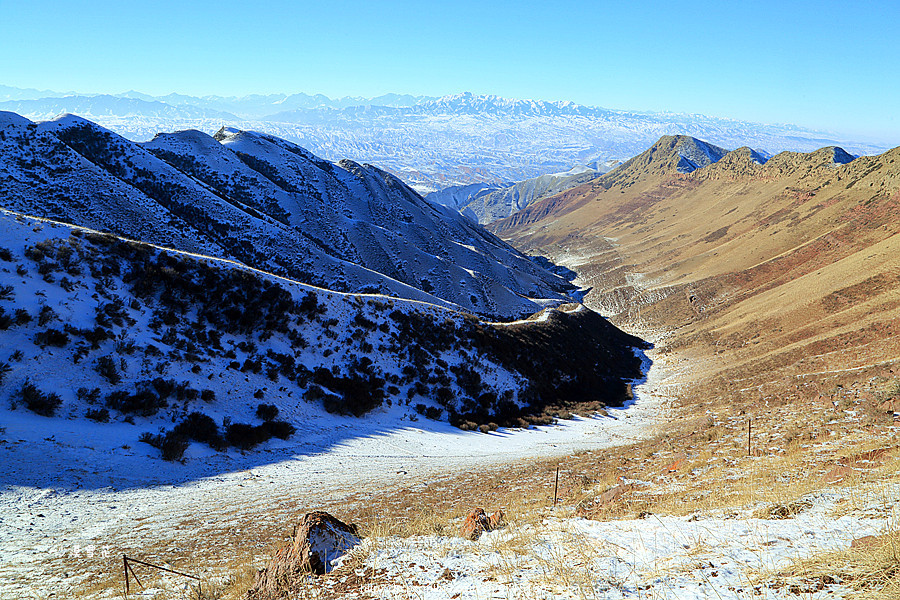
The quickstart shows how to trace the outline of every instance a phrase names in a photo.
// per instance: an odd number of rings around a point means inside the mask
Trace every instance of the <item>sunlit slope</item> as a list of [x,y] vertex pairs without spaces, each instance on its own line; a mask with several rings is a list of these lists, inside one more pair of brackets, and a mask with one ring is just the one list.
[[610,314],[617,324],[668,332],[664,347],[685,352],[696,360],[690,372],[692,380],[716,381],[712,392],[741,390],[748,393],[819,393],[823,384],[887,374],[896,366],[900,348],[897,340],[900,318],[900,237],[900,209],[900,147],[878,156],[853,159],[839,148],[824,148],[812,153],[782,153],[768,160],[745,147],[731,152],[717,161],[688,173],[678,173],[679,146],[692,145],[691,138],[663,138],[651,149],[607,175],[567,193],[543,201],[494,226],[494,230],[520,248],[541,253],[579,272],[582,283],[594,287],[585,302]]

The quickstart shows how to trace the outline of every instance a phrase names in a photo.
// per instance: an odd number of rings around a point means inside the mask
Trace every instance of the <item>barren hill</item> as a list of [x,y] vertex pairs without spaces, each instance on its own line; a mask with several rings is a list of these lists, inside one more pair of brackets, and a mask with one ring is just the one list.
[[689,377],[705,394],[745,402],[757,399],[827,397],[840,385],[870,388],[881,377],[893,377],[900,361],[900,225],[896,218],[900,202],[900,147],[877,156],[855,158],[839,148],[829,147],[809,153],[782,152],[769,160],[745,147],[688,173],[679,172],[680,146],[700,147],[701,141],[665,137],[644,153],[601,178],[538,203],[492,226],[493,230],[522,249],[537,252],[579,272],[581,283],[593,287],[585,303],[610,315],[615,323],[662,336],[661,347],[693,359]]

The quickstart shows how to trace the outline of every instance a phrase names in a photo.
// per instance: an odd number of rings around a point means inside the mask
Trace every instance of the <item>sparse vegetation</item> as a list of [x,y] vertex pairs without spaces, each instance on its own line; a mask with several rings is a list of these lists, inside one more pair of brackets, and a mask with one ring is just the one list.
[[53,392],[44,392],[41,390],[30,381],[26,381],[22,386],[18,394],[19,398],[28,410],[42,416],[53,417],[61,405],[62,401],[59,395]]

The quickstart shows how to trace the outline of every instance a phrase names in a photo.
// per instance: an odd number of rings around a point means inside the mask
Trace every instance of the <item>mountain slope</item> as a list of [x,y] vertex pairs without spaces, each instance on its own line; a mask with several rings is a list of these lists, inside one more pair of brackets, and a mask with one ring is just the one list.
[[694,382],[691,394],[743,402],[777,398],[807,398],[833,390],[835,385],[858,385],[866,389],[896,372],[900,348],[900,279],[900,226],[893,217],[900,208],[900,147],[877,156],[853,158],[840,148],[828,147],[809,153],[784,152],[765,161],[746,147],[730,152],[714,163],[687,173],[679,173],[678,141],[663,138],[654,148],[601,178],[534,205],[491,227],[519,247],[541,253],[579,272],[579,283],[593,287],[585,303],[611,316],[614,323],[664,336],[663,347],[692,360],[693,370],[685,377]]
[[132,143],[86,120],[70,116],[37,125],[4,112],[0,167],[6,175],[0,183],[0,198],[8,208],[96,228],[179,249],[231,258],[252,266],[338,290],[379,292],[402,297],[449,303],[475,313],[506,319],[534,312],[547,300],[564,301],[571,286],[453,211],[433,206],[392,176],[371,166],[345,161],[335,164],[318,158],[298,146],[275,137],[224,129],[217,139],[195,131],[161,135],[144,146]]
[[507,187],[474,198],[462,208],[461,212],[482,224],[487,224],[506,217],[542,199],[565,191],[600,176],[603,172],[585,167],[575,167],[565,172],[548,174],[522,181]]
[[[291,427],[325,412],[359,416],[369,412],[419,413],[469,428],[490,423],[513,426],[549,422],[551,411],[620,404],[627,400],[626,379],[640,377],[640,362],[631,350],[644,344],[583,307],[545,311],[541,318],[510,324],[492,324],[429,303],[326,291],[208,256],[189,255],[92,231],[0,210],[0,275],[0,293],[0,394],[12,400],[12,409],[96,421],[101,429],[107,421],[137,423],[153,429],[186,422],[177,435],[213,446],[253,446],[256,434],[291,435]],[[282,415],[288,425],[258,424],[273,412]],[[221,439],[213,432],[225,418]],[[255,429],[227,425],[249,422]],[[259,410],[260,403],[276,407]]]

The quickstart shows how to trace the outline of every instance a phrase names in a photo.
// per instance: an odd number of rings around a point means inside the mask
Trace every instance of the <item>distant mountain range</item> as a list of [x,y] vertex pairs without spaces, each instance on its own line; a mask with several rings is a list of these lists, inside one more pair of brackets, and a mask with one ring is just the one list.
[[0,110],[12,111],[37,120],[50,119],[67,112],[86,117],[134,141],[149,141],[157,132],[192,128],[211,134],[225,125],[270,134],[292,141],[329,160],[348,158],[381,166],[424,194],[456,185],[485,183],[499,186],[592,163],[625,160],[643,151],[664,134],[687,134],[723,147],[751,146],[769,155],[785,150],[810,151],[827,145],[839,145],[856,155],[880,153],[888,148],[874,144],[847,140],[833,134],[786,125],[770,125],[690,114],[632,112],[584,106],[573,103],[507,99],[495,96],[465,93],[438,98],[393,94],[372,98],[331,99],[322,95],[255,95],[236,97],[170,95],[157,97],[134,92],[117,95],[69,95],[0,86]]
[[180,250],[231,259],[259,269],[341,292],[378,293],[444,305],[492,318],[512,318],[533,313],[549,303],[567,302],[573,287],[456,212],[425,201],[397,178],[375,167],[349,161],[329,162],[290,142],[272,136],[223,128],[214,137],[192,130],[159,135],[149,142],[137,144],[80,117],[68,116],[36,124],[14,113],[0,113],[0,206],[34,216],[50,218]]

